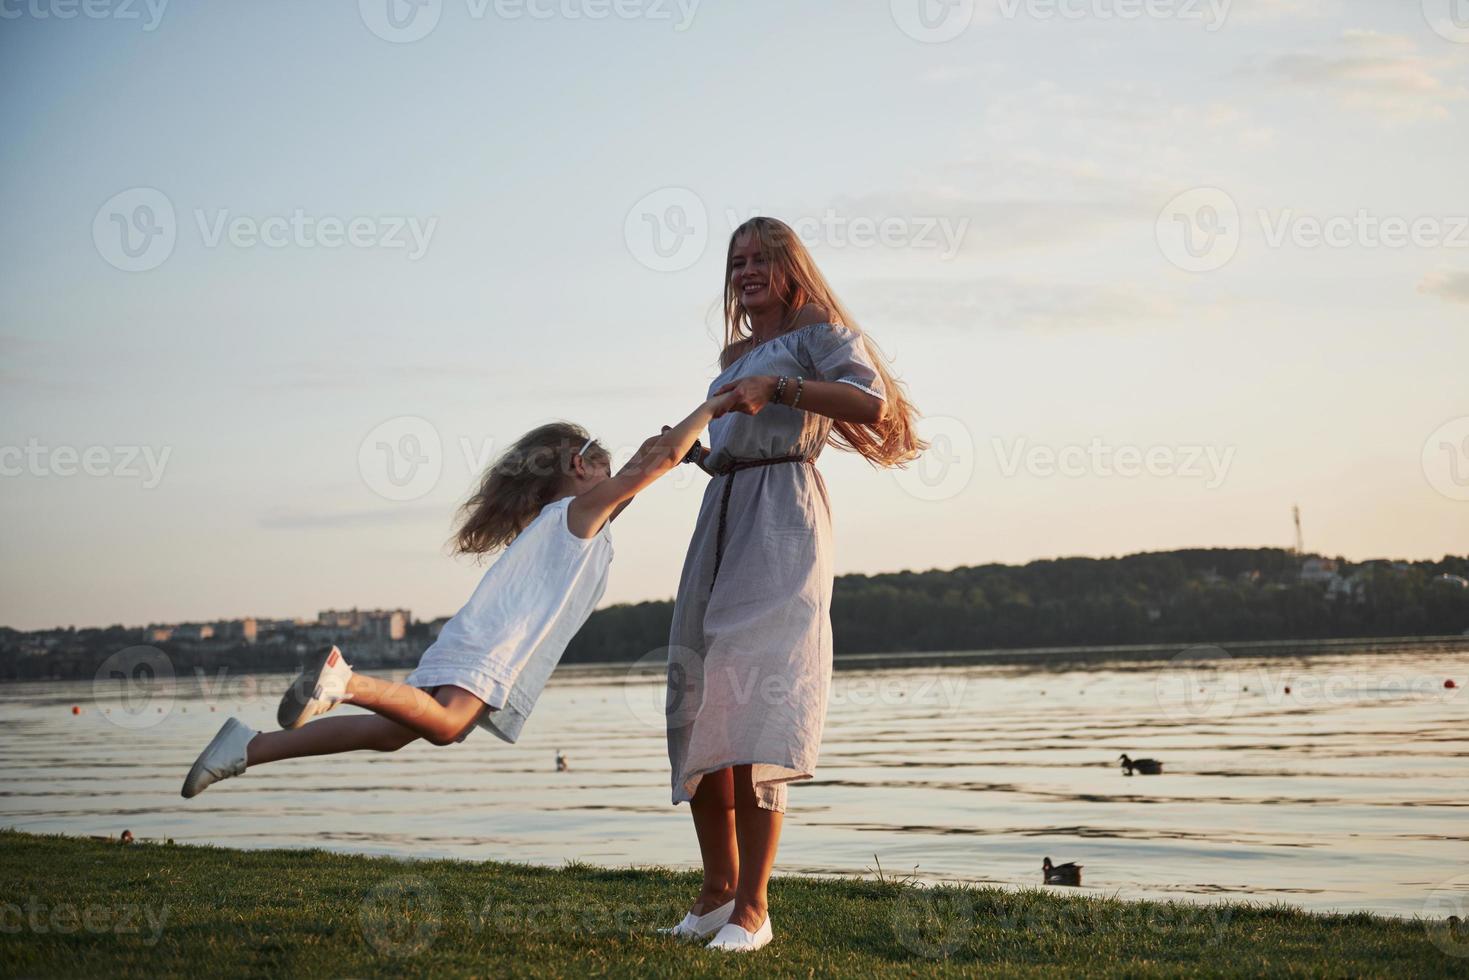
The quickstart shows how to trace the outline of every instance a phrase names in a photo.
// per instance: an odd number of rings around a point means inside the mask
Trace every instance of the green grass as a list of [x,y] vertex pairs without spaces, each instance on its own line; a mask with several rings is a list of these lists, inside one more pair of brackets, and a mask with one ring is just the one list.
[[1218,975],[1469,976],[1469,935],[1450,936],[1440,924],[1351,915],[1319,916],[1279,906],[1136,903],[1043,891],[960,888],[926,889],[891,881],[786,877],[773,881],[771,901],[777,940],[763,952],[742,956],[718,954],[650,934],[653,928],[678,921],[698,884],[687,872],[365,858],[320,851],[249,851],[152,844],[130,845],[0,831],[0,970],[6,976],[465,976],[875,976],[958,975],[1054,976],[1059,971],[1097,976]]

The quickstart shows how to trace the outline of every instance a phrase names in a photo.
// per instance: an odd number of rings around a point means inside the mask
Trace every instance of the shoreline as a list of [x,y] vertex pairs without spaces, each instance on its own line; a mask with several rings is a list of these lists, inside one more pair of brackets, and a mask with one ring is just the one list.
[[[838,654],[833,659],[835,671],[990,665],[1093,665],[1136,662],[1141,663],[1171,660],[1192,651],[1194,661],[1222,660],[1225,656],[1243,658],[1278,658],[1339,653],[1381,653],[1410,651],[1439,652],[1469,652],[1469,636],[1438,636],[1380,637],[1301,640],[1236,641],[1188,643],[1002,648],[972,650]],[[556,670],[586,675],[623,670],[639,661],[604,661],[561,664]],[[641,672],[652,673],[662,670],[661,664],[651,663],[642,666]]]

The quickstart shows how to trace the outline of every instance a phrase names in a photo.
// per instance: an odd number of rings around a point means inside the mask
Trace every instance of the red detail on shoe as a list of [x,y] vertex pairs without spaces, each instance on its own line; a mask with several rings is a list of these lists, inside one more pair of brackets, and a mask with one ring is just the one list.
[[326,666],[331,667],[335,667],[340,659],[340,655],[338,650],[334,648],[326,661]]

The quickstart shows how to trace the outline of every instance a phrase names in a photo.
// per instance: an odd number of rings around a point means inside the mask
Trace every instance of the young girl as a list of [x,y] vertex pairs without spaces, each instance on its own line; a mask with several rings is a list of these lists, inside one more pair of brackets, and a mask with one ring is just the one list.
[[[401,683],[355,673],[335,646],[321,651],[286,691],[278,713],[280,732],[256,732],[236,718],[229,718],[195,762],[182,787],[182,797],[191,798],[216,782],[276,760],[360,750],[395,751],[420,738],[442,746],[462,740],[477,724],[514,743],[543,686],[567,646],[602,596],[612,553],[608,524],[639,492],[681,461],[706,425],[723,414],[731,397],[712,397],[678,425],[646,441],[617,476],[610,473],[610,454],[579,427],[566,422],[544,425],[523,436],[489,467],[475,495],[465,504],[456,542],[459,553],[485,554],[504,549],[461,611],[449,621],[411,674]],[[309,722],[345,700],[375,714]]]

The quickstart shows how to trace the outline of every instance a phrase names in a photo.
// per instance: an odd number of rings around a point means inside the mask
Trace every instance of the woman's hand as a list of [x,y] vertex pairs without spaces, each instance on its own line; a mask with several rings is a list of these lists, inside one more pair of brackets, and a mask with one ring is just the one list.
[[723,385],[716,393],[716,397],[727,394],[731,396],[725,410],[756,415],[773,399],[777,380],[775,376],[754,376]]

